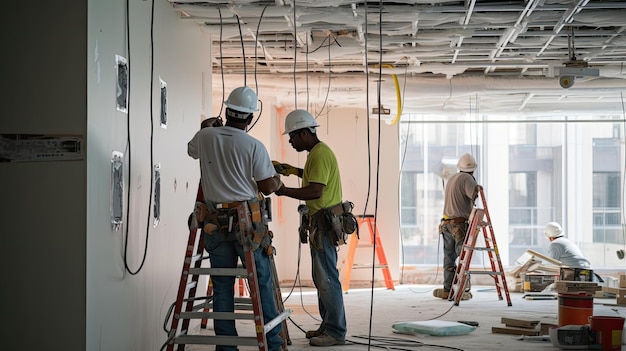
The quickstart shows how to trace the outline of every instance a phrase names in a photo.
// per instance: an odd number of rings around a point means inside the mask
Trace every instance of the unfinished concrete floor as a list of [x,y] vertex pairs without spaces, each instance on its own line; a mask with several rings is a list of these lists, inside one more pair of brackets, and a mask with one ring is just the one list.
[[[539,350],[558,350],[549,341],[523,340],[519,336],[492,333],[492,326],[502,326],[501,317],[535,320],[553,324],[558,324],[558,300],[526,300],[523,293],[510,293],[512,306],[508,307],[506,299],[500,300],[494,286],[472,286],[473,298],[456,306],[452,302],[432,297],[433,286],[424,285],[396,285],[394,291],[383,288],[367,289],[353,289],[344,295],[348,328],[346,345],[322,348],[310,346],[303,331],[316,329],[319,323],[319,315],[317,309],[317,298],[314,288],[295,289],[288,297],[289,288],[282,287],[283,294],[286,299],[284,308],[292,310],[291,320],[287,326],[292,343],[289,347],[290,351],[309,350],[340,350],[345,351],[368,350],[496,350],[518,351]],[[410,335],[394,333],[391,326],[396,322],[424,321],[433,319],[455,322],[461,320],[478,322],[479,326],[469,334],[461,336],[448,336]],[[626,306],[615,306],[615,299],[594,299],[593,315],[614,316],[626,316]],[[251,323],[239,322],[238,329],[240,335],[252,335],[253,327]],[[187,346],[187,350],[213,350],[215,346]],[[240,350],[255,350],[255,348],[239,347]],[[212,333],[211,329],[197,333]],[[622,345],[622,350],[626,350],[626,345]]]

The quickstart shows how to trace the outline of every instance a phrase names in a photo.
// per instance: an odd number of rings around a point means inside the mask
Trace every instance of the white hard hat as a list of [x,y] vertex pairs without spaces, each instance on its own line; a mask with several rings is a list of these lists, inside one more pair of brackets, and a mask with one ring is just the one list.
[[563,236],[562,229],[559,223],[555,222],[551,222],[546,225],[544,232],[545,237],[548,239],[553,238],[557,238]]
[[231,93],[228,98],[224,103],[227,107],[233,110],[244,113],[252,113],[258,110],[257,104],[258,100],[256,93],[250,88],[246,86],[235,88]]
[[298,109],[291,112],[286,116],[285,123],[285,130],[283,134],[284,135],[288,134],[294,131],[305,128],[310,128],[313,132],[316,131],[312,128],[319,127],[319,125],[315,119],[310,113],[305,110]]
[[465,172],[472,172],[476,169],[477,165],[475,160],[473,156],[468,153],[466,153],[460,157],[457,163],[457,167],[460,171]]

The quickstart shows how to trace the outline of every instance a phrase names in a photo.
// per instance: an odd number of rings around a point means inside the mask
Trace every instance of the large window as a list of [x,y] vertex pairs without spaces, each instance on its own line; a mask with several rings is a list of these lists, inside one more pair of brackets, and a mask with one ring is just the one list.
[[474,175],[479,183],[484,186],[503,264],[510,267],[527,249],[547,253],[548,242],[543,235],[544,226],[551,221],[560,222],[568,238],[576,242],[595,268],[622,266],[614,251],[624,246],[623,216],[624,150],[623,125],[612,123],[610,118],[604,117],[596,122],[577,121],[573,118],[562,123],[501,123],[502,118],[494,117],[497,123],[490,124],[487,115],[480,122],[456,123],[413,122],[403,117],[401,128],[402,141],[400,148],[402,170],[400,195],[403,265],[441,265],[442,251],[437,228],[442,214],[444,181],[448,171],[455,171],[456,159],[466,152],[472,153],[478,161],[478,168]]

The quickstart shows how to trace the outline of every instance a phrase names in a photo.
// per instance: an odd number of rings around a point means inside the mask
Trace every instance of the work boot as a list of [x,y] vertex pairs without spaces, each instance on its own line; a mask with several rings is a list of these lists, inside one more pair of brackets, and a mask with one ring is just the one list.
[[323,333],[324,332],[319,329],[317,330],[311,330],[306,332],[306,337],[307,339],[311,339],[315,337],[321,336]]
[[[443,299],[447,300],[450,296],[450,292],[442,288],[438,288],[438,289],[433,290],[433,296]],[[465,292],[464,292],[461,298],[461,300],[468,300],[472,298],[473,297],[471,293],[472,292],[467,291]]]
[[465,288],[464,291],[466,292],[470,292],[471,290],[471,281],[468,279],[465,284]]
[[325,333],[322,333],[321,335],[314,337],[310,339],[309,344],[313,346],[319,346],[326,347],[336,345],[344,345],[345,343],[345,339],[337,339],[332,337]]
[[449,290],[447,290],[443,288],[438,288],[433,290],[433,296],[436,297],[447,300],[449,296]]

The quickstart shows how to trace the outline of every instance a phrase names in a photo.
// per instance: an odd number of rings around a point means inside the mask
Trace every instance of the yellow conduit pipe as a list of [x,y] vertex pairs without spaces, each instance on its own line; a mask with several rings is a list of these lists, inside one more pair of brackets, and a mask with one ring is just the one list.
[[[392,121],[388,122],[387,123],[387,124],[392,125],[398,122],[399,121],[402,109],[402,103],[400,90],[398,80],[396,74],[392,74],[392,76],[394,83],[396,92],[397,102],[397,112],[396,116]],[[385,68],[389,68],[393,69],[394,67],[388,64],[384,64],[381,66]],[[383,108],[380,105],[379,108]]]

